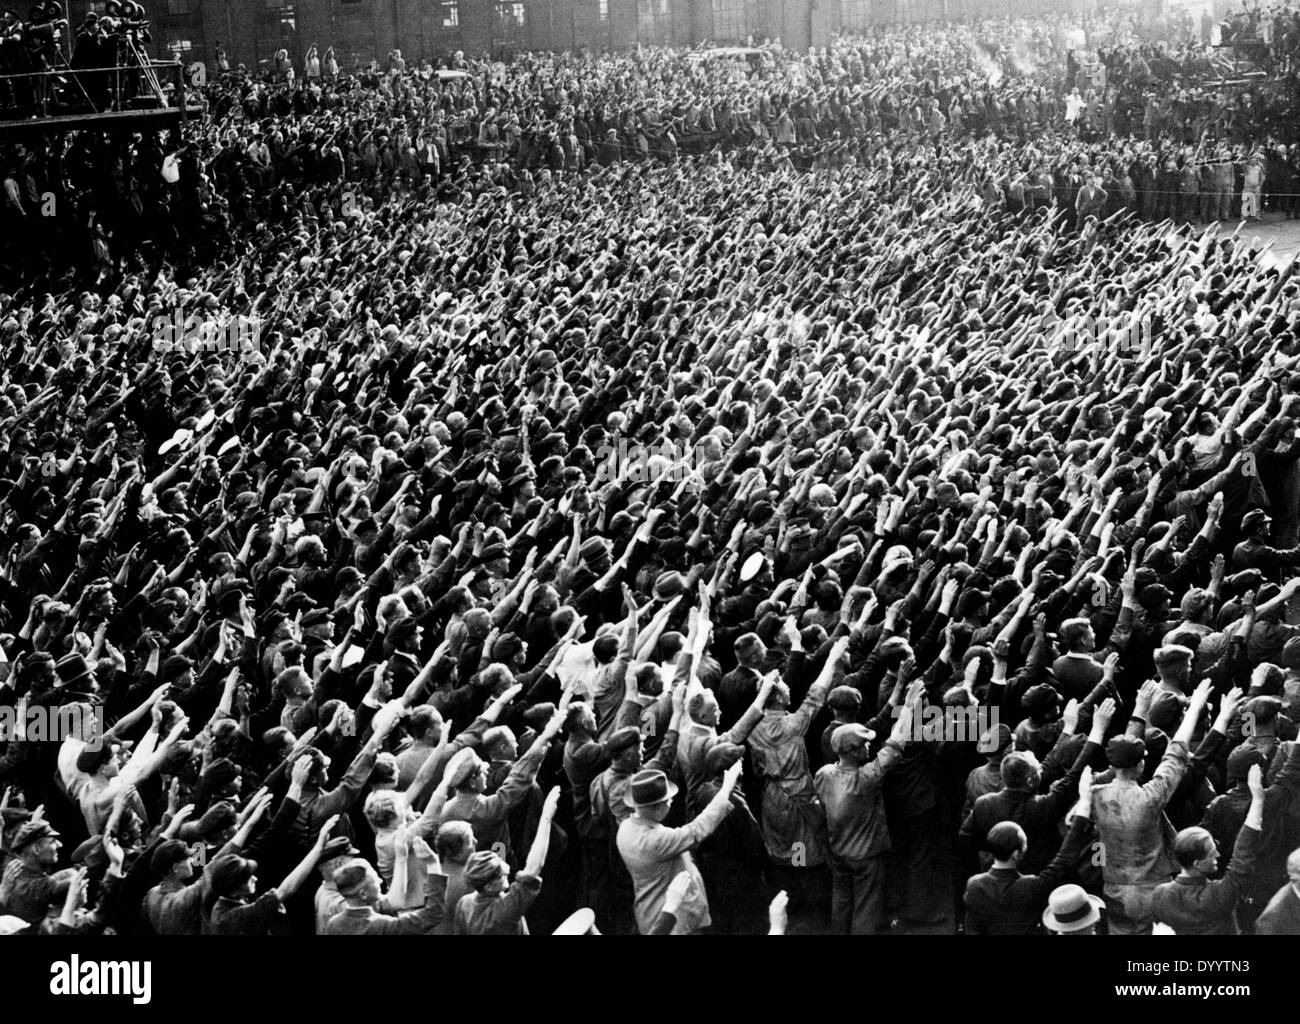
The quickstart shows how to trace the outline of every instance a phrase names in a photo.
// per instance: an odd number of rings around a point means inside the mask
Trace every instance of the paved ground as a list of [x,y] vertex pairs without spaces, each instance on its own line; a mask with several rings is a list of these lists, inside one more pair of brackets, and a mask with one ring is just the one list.
[[[1286,220],[1285,215],[1268,213],[1263,221],[1251,223],[1242,228],[1240,237],[1248,239],[1255,237],[1266,243],[1272,240],[1272,245],[1266,257],[1270,261],[1283,264],[1289,262],[1300,253],[1300,220]],[[1229,233],[1235,224],[1226,229]]]

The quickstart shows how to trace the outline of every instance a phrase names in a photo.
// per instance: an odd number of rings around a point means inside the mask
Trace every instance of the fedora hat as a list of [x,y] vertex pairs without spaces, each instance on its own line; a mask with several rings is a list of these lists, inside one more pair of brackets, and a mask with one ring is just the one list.
[[91,671],[85,657],[78,653],[70,653],[59,660],[55,666],[56,673],[60,682],[63,686],[70,687],[79,682],[91,677]]
[[633,775],[627,792],[624,798],[626,804],[634,808],[640,808],[652,806],[671,800],[678,793],[678,787],[667,778],[663,771],[652,769],[644,769]]
[[1049,896],[1048,906],[1042,916],[1043,925],[1051,931],[1059,933],[1071,933],[1084,930],[1093,926],[1100,920],[1100,909],[1104,902],[1102,898],[1088,894],[1082,887],[1076,884],[1067,884],[1055,888]]

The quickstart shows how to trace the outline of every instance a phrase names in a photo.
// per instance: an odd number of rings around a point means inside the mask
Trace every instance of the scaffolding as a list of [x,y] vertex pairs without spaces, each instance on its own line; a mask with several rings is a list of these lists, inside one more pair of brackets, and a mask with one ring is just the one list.
[[155,61],[136,51],[133,62],[104,67],[82,68],[63,67],[0,75],[0,142],[23,136],[57,131],[122,129],[132,131],[162,130],[176,127],[205,110],[201,99],[187,91],[187,68],[179,61]]

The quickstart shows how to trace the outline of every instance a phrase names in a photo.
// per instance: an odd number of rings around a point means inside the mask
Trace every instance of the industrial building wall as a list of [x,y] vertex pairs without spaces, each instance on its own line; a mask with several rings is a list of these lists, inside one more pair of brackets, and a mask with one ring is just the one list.
[[[1092,8],[1096,0],[143,0],[152,26],[153,53],[164,58],[178,53],[187,61],[202,60],[212,68],[217,45],[224,47],[232,65],[268,66],[279,47],[288,50],[298,68],[309,46],[333,46],[342,69],[377,58],[384,64],[389,51],[399,47],[407,59],[436,61],[459,50],[470,56],[488,53],[503,57],[522,50],[623,49],[638,45],[690,45],[707,39],[722,45],[779,38],[786,47],[823,46],[838,31],[880,24],[978,16],[1000,16]],[[103,10],[103,0],[66,0],[74,31],[88,9]]]

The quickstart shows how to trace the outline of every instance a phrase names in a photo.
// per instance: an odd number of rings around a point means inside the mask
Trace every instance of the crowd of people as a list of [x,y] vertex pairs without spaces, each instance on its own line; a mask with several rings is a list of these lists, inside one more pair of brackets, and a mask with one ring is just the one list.
[[[501,76],[497,65],[456,54],[436,69],[391,53],[386,61],[343,75],[330,49],[323,61],[314,47],[299,74],[285,51],[261,78],[220,58],[204,94],[210,116],[171,133],[130,137],[67,132],[0,152],[5,230],[0,259],[11,282],[116,285],[129,270],[155,275],[165,263],[187,273],[220,259],[236,235],[346,217],[365,196],[384,203],[394,194],[434,192],[443,203],[499,186],[528,195],[556,176],[603,164],[676,160],[725,149],[745,163],[790,163],[803,170],[872,162],[882,150],[941,146],[936,169],[943,173],[998,144],[987,191],[1014,208],[1055,204],[1071,218],[1124,209],[1147,219],[1202,221],[1257,217],[1268,209],[1296,215],[1300,181],[1300,140],[1293,131],[1296,74],[1276,67],[1264,81],[1236,84],[1188,69],[1208,51],[1162,29],[1169,42],[1152,40],[1152,20],[1113,12],[1085,17],[885,28],[804,54],[767,44],[753,60],[709,58],[703,50],[642,49],[624,54],[524,54]],[[1106,192],[1080,212],[1078,196],[1085,181]]]
[[[0,296],[0,793],[0,931],[28,934],[1033,933],[1296,934],[1300,925],[1300,279],[1248,241],[1176,223],[1237,201],[1215,182],[1214,206],[1112,208],[1099,148],[1019,105],[988,132],[917,117],[899,100],[990,76],[980,28],[895,29],[801,58],[770,48],[754,73],[681,54],[518,58],[490,91],[476,76],[444,85],[423,69],[266,85],[233,77],[211,87],[211,110],[150,202],[194,190],[229,231],[108,259],[89,281],[44,277]],[[1063,77],[1064,51],[998,50],[994,65],[1029,82]],[[158,323],[239,324],[186,344],[159,344]],[[1060,164],[1081,177],[1072,199],[1040,176],[1016,193],[1020,175]],[[141,167],[181,151],[158,144]]]

